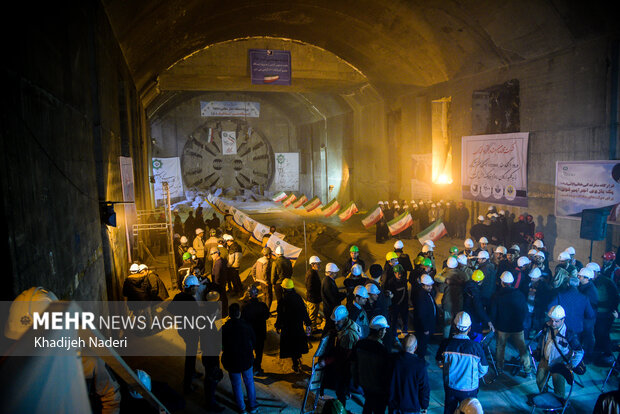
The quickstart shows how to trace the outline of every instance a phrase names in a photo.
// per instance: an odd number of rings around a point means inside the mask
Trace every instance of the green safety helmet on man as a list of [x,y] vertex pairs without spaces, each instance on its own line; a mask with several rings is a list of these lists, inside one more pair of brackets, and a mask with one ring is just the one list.
[[432,267],[432,260],[429,258],[424,258],[422,262],[422,264],[423,266]]
[[359,247],[355,245],[354,245],[350,248],[350,252],[359,252]]
[[458,249],[459,251],[458,247],[454,246],[452,246],[449,251],[450,251],[451,254],[458,253]]
[[192,254],[189,252],[185,252],[182,256],[183,261],[188,260],[192,258]]

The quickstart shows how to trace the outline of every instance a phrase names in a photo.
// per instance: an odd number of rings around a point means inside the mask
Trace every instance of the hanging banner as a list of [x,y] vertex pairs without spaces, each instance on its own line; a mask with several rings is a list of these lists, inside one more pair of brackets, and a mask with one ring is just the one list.
[[274,187],[282,191],[299,191],[299,153],[275,153],[275,163]]
[[374,207],[370,209],[368,214],[362,219],[362,223],[367,229],[374,225],[383,217],[384,217],[383,212],[379,205],[378,204],[374,206]]
[[329,217],[335,213],[340,209],[340,205],[338,201],[334,198],[333,200],[323,207],[321,211],[325,217]]
[[340,220],[344,222],[344,221],[348,220],[351,216],[359,211],[356,206],[354,202],[350,201],[338,214]]
[[462,191],[462,197],[465,199],[497,204],[520,206],[527,206],[527,154],[529,133],[511,133],[505,134],[470,136],[462,137],[461,183]]
[[137,222],[137,214],[135,201],[133,163],[131,157],[119,157],[120,165],[121,184],[123,197],[123,201],[127,202],[127,204],[123,204],[124,219],[127,244],[128,262],[133,262],[132,256],[135,239],[134,241],[133,231],[130,231]]
[[400,233],[409,227],[413,225],[413,220],[409,212],[405,212],[387,223],[390,234],[394,236]]
[[447,231],[441,219],[439,219],[431,224],[431,225],[416,235],[419,241],[423,245],[426,241],[430,240],[434,242],[438,240],[444,236],[447,235]]
[[411,170],[412,177],[411,180],[411,197],[418,200],[423,199],[425,200],[432,199],[432,153],[426,153],[424,154],[411,154],[412,161]]
[[302,207],[302,205],[308,201],[307,197],[304,195],[302,195],[293,203],[293,207],[297,209],[301,207]]
[[291,55],[290,51],[280,50],[254,49],[250,49],[249,54],[251,78],[251,84],[291,85]]
[[237,144],[236,131],[221,131],[222,145],[222,155],[237,155]]
[[179,157],[175,157],[171,158],[152,158],[152,165],[153,175],[155,179],[154,192],[156,202],[160,200],[163,202],[166,196],[162,188],[162,182],[167,182],[169,187],[170,195],[171,199],[178,198],[184,198],[181,168]]
[[[201,117],[230,117],[253,118],[258,118],[260,115],[260,103],[258,102],[221,101],[200,101],[201,109]],[[209,128],[209,132],[211,133],[213,129]]]
[[280,202],[286,199],[287,198],[287,194],[281,191],[281,192],[278,193],[271,199],[275,202]]
[[311,212],[312,211],[320,206],[321,206],[321,202],[318,196],[315,196],[310,200],[306,202],[303,206],[304,208],[307,212]]
[[274,234],[268,239],[266,246],[270,248],[272,252],[275,252],[277,247],[280,246],[283,248],[283,255],[287,258],[292,261],[294,265],[302,250],[302,248],[299,248],[284,241],[278,237]]
[[601,161],[556,161],[555,202],[555,213],[556,217],[579,218],[583,209],[609,208],[610,212],[607,223],[620,225],[620,162],[616,160],[603,160]]

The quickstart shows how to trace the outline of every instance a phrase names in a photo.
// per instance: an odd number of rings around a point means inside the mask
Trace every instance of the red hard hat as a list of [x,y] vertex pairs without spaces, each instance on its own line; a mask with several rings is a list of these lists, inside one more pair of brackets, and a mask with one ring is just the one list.
[[524,221],[525,219],[526,218],[522,215],[521,214],[518,218],[519,221]]
[[616,255],[615,253],[610,251],[611,252],[606,252],[603,256],[604,260],[608,261],[612,261],[616,259]]
[[541,232],[536,232],[535,235],[534,235],[536,239],[543,240],[544,238],[544,234]]

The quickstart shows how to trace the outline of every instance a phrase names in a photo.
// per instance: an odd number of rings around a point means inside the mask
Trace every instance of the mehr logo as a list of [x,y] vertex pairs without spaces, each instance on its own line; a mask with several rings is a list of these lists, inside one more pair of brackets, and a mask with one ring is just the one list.
[[277,158],[277,162],[280,164],[284,163],[285,159],[284,155],[280,154]]
[[162,166],[162,161],[158,159],[154,159],[152,162],[152,165],[154,169],[160,169]]

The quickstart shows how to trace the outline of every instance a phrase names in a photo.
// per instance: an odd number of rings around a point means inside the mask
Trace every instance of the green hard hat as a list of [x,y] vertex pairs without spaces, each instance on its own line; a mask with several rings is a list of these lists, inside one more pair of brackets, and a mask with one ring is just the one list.
[[185,252],[182,257],[183,261],[191,259],[192,256],[191,253],[187,252]]
[[350,248],[350,252],[359,252],[359,250],[358,246],[354,245]]
[[430,258],[425,258],[424,260],[423,258],[422,264],[423,266],[427,266],[432,267],[432,262]]
[[450,249],[450,253],[457,253],[458,251],[458,247],[454,246],[453,245]]
[[405,272],[403,265],[397,264],[395,266],[394,264],[393,271],[395,273],[404,274]]
[[322,412],[328,414],[346,414],[347,412],[343,405],[342,404],[338,399],[329,399],[324,405]]

